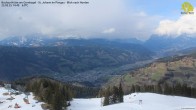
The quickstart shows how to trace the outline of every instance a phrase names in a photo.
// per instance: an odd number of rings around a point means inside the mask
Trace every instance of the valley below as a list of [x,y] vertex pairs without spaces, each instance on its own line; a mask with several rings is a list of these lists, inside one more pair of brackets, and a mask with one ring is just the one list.
[[196,110],[196,4],[195,0],[190,0],[186,1],[180,0],[85,0],[76,1],[78,0],[27,0],[16,2],[19,0],[1,0],[0,8],[0,106],[0,110]]
[[[1,85],[8,83],[12,84],[12,88],[24,92],[31,92],[30,100],[31,104],[37,101],[41,102],[40,104],[36,104],[37,110],[41,110],[44,109],[42,103],[47,109],[56,110],[66,108],[69,110],[118,110],[127,110],[128,108],[134,110],[144,110],[148,109],[153,110],[180,110],[186,108],[191,108],[195,109],[196,99],[196,84],[195,80],[196,76],[196,57],[195,48],[188,45],[186,49],[177,49],[171,53],[174,47],[161,48],[157,50],[150,48],[146,48],[145,44],[141,44],[127,43],[122,41],[99,39],[49,39],[37,40],[35,39],[19,41],[19,43],[16,38],[9,43],[9,39],[0,42],[0,75]],[[7,109],[8,104],[4,103],[3,109]],[[15,100],[14,103],[8,103],[14,105],[15,101],[22,100],[20,94],[20,98]],[[108,105],[104,105],[107,98],[109,100]],[[22,104],[22,110],[28,105]],[[123,101],[119,102],[120,93]],[[34,95],[37,99],[31,99]],[[34,108],[28,106],[30,110]]]

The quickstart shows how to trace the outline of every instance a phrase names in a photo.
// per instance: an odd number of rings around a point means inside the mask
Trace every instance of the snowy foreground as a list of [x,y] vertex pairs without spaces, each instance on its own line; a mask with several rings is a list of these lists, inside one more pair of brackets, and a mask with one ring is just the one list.
[[[128,95],[124,97],[124,103],[117,104],[106,106],[101,106],[101,98],[83,99],[75,99],[72,101],[71,102],[71,106],[66,110],[187,110],[185,109],[192,110],[196,110],[196,99],[183,97],[173,96],[168,96],[151,93],[133,93],[135,94]],[[35,97],[31,94],[28,98],[29,98],[29,103],[31,104],[26,104],[23,99],[25,96],[24,94],[18,95],[12,95],[15,99],[11,101],[5,99],[10,98],[9,94],[8,96],[2,95],[8,91],[4,88],[0,87],[0,110],[17,110],[14,107],[15,103],[20,104],[18,105],[22,107],[21,108],[17,108],[19,110],[42,110],[41,106],[42,102],[36,103],[37,101],[32,98]],[[139,100],[142,100],[142,104],[139,104]],[[11,105],[13,107],[9,108],[7,108]]]
[[[22,110],[42,110],[41,104],[42,104],[41,102],[37,103],[36,103],[37,101],[33,99],[35,97],[32,94],[28,96],[29,102],[31,104],[26,104],[23,99],[24,97],[25,99],[25,95],[24,94],[18,95],[14,96],[16,95],[6,95],[8,96],[3,95],[3,93],[7,93],[9,91],[4,88],[0,87],[0,110],[17,110],[15,109]],[[22,107],[20,108],[14,108],[14,107],[16,103],[20,106]],[[12,100],[6,100],[6,99],[11,97],[12,96],[14,98],[16,98],[11,101]]]
[[[196,110],[196,99],[182,97],[174,96],[168,96],[151,93],[133,93],[135,94],[128,95],[124,97],[124,103],[111,105],[107,106],[101,106],[101,100],[100,98],[86,99],[74,99],[71,103],[71,107],[68,108],[68,110],[187,110]],[[142,104],[139,104],[139,100],[142,100]]]

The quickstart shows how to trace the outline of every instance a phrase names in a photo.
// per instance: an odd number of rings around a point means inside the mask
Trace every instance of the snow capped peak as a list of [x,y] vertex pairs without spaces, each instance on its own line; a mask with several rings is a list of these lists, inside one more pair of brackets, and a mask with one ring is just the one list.
[[45,46],[50,45],[54,45],[56,42],[57,40],[58,42],[59,38],[45,37],[47,36],[39,35],[30,35],[28,36],[17,36],[8,38],[1,41],[0,40],[0,45],[9,46],[13,46],[26,47]]
[[24,37],[21,37],[20,41],[22,44],[26,42],[28,40]]

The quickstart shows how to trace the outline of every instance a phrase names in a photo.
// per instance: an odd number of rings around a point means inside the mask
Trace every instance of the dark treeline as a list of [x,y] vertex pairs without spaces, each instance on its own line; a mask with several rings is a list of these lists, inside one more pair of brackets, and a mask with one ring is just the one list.
[[48,104],[47,108],[48,108],[51,110],[61,110],[66,109],[66,107],[70,105],[70,101],[71,101],[73,97],[96,97],[98,93],[98,89],[94,88],[84,87],[74,86],[70,84],[67,84],[59,82],[59,81],[48,78],[39,78],[35,77],[37,78],[30,78],[26,79],[18,80],[13,83],[12,84],[12,88],[19,90],[23,92],[33,92],[33,93],[36,97],[36,99],[44,102]]
[[76,98],[92,98],[97,97],[99,90],[99,88],[85,87],[81,87],[69,85],[69,87],[72,91],[73,93],[73,97]]
[[108,88],[104,90],[100,90],[99,95],[101,96],[99,97],[104,97],[104,99],[102,103],[103,105],[104,106],[112,104],[119,103],[123,102],[123,98],[124,92],[123,92],[121,84],[120,85],[119,87],[113,86],[112,88],[108,87]]
[[30,81],[29,81],[26,86],[26,90],[29,91],[33,92],[34,94],[37,98],[38,99],[45,102],[50,105],[50,109],[57,110],[62,110],[62,107],[66,108],[69,104],[67,101],[71,101],[73,96],[73,95],[70,89],[65,85],[61,84],[58,82],[53,81],[48,79],[34,79]]
[[140,92],[149,92],[161,94],[168,95],[183,96],[187,97],[196,98],[196,88],[193,88],[186,85],[188,84],[182,84],[178,83],[174,85],[170,85],[167,83],[162,83],[164,84],[152,85],[146,85],[142,86],[136,85],[132,85],[131,89],[130,89],[129,93]]
[[[168,95],[181,96],[193,98],[196,98],[196,88],[189,87],[187,84],[183,84],[177,83],[172,85],[165,82],[165,83],[160,84],[156,85],[132,85],[130,90],[126,91],[125,95],[126,94],[128,94],[138,92],[148,92],[161,94]],[[123,93],[124,93],[122,88],[121,83],[119,87],[113,86],[115,87],[111,87],[113,88],[109,87],[106,89],[104,89],[100,90],[99,95],[99,97],[104,97],[103,103],[103,107],[104,106],[117,103],[123,102]]]
[[89,98],[96,97],[99,91],[99,88],[90,87],[82,86],[72,85],[72,83],[64,83],[57,80],[53,79],[49,77],[43,76],[33,76],[35,77],[30,77],[19,79],[13,82],[12,83],[12,88],[17,89],[16,86],[19,85],[23,86],[23,87],[31,81],[35,79],[46,79],[54,82],[58,82],[60,84],[66,85],[72,92],[74,98]]

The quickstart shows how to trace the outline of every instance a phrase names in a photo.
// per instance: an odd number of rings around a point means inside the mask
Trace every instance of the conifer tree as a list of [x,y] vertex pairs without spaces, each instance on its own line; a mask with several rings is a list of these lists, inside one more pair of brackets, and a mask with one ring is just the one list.
[[104,99],[103,106],[109,105],[109,95],[110,91],[109,93],[109,88],[108,88],[105,93],[104,96],[105,94]]
[[118,97],[119,99],[118,95],[119,97],[119,91],[117,87],[115,86],[114,85],[112,92],[112,103],[116,103],[119,101]]
[[124,93],[122,88],[122,84],[120,82],[119,91],[118,89],[119,95],[119,102],[123,102],[123,97]]
[[135,86],[133,84],[131,88],[131,93],[133,93],[137,90],[135,90]]
[[158,84],[157,87],[157,93],[162,94],[162,89],[160,84]]

